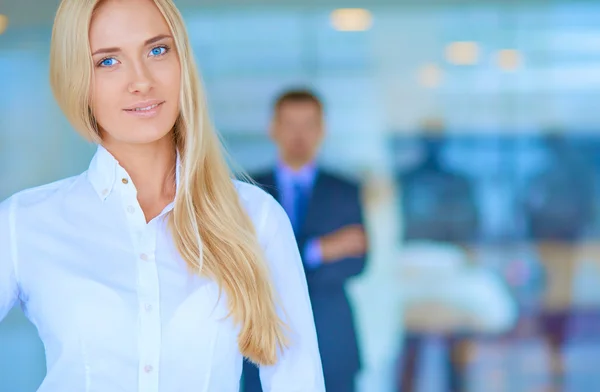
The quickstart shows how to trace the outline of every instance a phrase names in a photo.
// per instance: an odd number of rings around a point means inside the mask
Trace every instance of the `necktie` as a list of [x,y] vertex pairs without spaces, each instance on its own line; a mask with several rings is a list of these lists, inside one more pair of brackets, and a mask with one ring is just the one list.
[[307,187],[305,186],[299,181],[295,181],[293,186],[294,198],[294,215],[293,228],[295,233],[297,234],[301,227],[305,217],[308,202]]

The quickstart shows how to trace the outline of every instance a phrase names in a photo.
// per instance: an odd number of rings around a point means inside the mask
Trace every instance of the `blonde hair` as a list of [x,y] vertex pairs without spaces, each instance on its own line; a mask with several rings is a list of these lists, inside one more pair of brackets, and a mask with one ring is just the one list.
[[[180,180],[173,210],[169,218],[169,224],[176,247],[192,271],[214,279],[227,295],[230,315],[240,327],[238,342],[241,353],[251,361],[263,365],[271,365],[277,362],[278,351],[284,349],[287,344],[283,324],[276,311],[275,296],[268,269],[251,220],[242,206],[230,171],[222,152],[222,146],[209,118],[204,94],[181,15],[171,0],[153,0],[171,29],[179,56],[182,71],[180,103],[180,113],[173,130],[177,148],[181,156]],[[93,69],[89,39],[89,28],[94,11],[102,0],[63,0],[58,9],[53,28],[50,61],[50,80],[57,102],[75,129],[89,140],[100,144],[101,140],[90,104],[90,94]]]

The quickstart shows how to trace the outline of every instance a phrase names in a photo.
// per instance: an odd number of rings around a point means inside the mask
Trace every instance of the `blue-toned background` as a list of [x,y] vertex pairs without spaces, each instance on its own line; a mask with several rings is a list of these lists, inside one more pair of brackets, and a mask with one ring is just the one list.
[[[179,1],[205,82],[212,114],[235,159],[250,171],[272,163],[276,152],[266,136],[273,97],[286,86],[309,85],[325,97],[329,132],[321,157],[324,163],[364,181],[366,210],[372,249],[369,269],[348,287],[356,307],[365,364],[359,383],[361,392],[397,391],[408,336],[425,336],[415,376],[420,391],[445,391],[446,336],[468,330],[462,362],[470,391],[545,391],[556,379],[551,372],[549,348],[541,333],[548,323],[543,314],[567,296],[568,338],[564,349],[566,390],[586,392],[600,390],[600,374],[590,365],[600,363],[600,328],[595,314],[600,310],[600,252],[597,213],[600,144],[600,4],[593,2],[523,0],[517,3],[497,0],[435,1],[353,1],[353,5],[366,9],[372,18],[360,31],[339,31],[353,21],[332,22],[332,12],[340,5],[333,1]],[[74,133],[54,103],[48,81],[48,57],[52,18],[58,1],[35,0],[0,0],[0,13],[8,16],[9,26],[0,37],[0,200],[19,190],[85,171],[94,149]],[[583,235],[567,243],[574,251],[574,259],[547,263],[538,246],[541,240],[529,227],[523,200],[549,200],[549,194],[531,184],[545,172],[553,173],[571,167],[575,176],[583,178],[570,201],[586,195],[593,210],[581,224]],[[408,236],[413,219],[429,220],[425,230],[443,224],[431,218],[441,191],[423,190],[411,205],[406,176],[425,162],[424,135],[442,135],[440,167],[463,181],[471,196],[457,199],[478,217],[472,240],[447,242]],[[32,327],[17,309],[0,325],[0,392],[34,392],[44,375],[43,348]],[[582,164],[569,166],[564,155],[550,153],[544,137],[550,133],[564,136],[571,155],[579,157]],[[458,205],[442,198],[442,207],[449,216]]]

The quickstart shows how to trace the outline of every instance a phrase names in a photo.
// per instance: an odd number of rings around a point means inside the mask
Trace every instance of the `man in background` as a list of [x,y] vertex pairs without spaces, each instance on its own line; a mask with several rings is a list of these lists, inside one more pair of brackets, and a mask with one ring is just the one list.
[[[314,315],[327,392],[354,392],[355,377],[360,368],[360,358],[352,310],[343,285],[348,279],[361,273],[364,269],[367,241],[364,229],[359,187],[351,182],[320,167],[315,161],[325,132],[323,103],[311,91],[297,90],[284,93],[276,100],[270,135],[278,147],[279,159],[275,167],[262,174],[254,176],[255,181],[278,200],[286,211],[293,226],[304,266]],[[244,391],[257,392],[262,390],[257,369],[254,365],[246,362],[244,366]]]

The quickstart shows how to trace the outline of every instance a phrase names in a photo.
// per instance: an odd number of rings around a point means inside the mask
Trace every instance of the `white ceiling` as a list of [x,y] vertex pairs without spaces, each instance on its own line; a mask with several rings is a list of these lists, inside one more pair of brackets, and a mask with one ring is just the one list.
[[[500,6],[520,5],[536,3],[541,4],[547,3],[548,0],[174,0],[182,11],[203,8],[236,8],[240,9],[265,6],[283,8],[289,7],[306,9],[307,8],[365,7],[369,8],[380,7],[427,7],[496,4]],[[53,17],[60,0],[0,0],[0,14],[7,14],[10,22],[9,26],[15,27],[48,26],[52,24]]]

